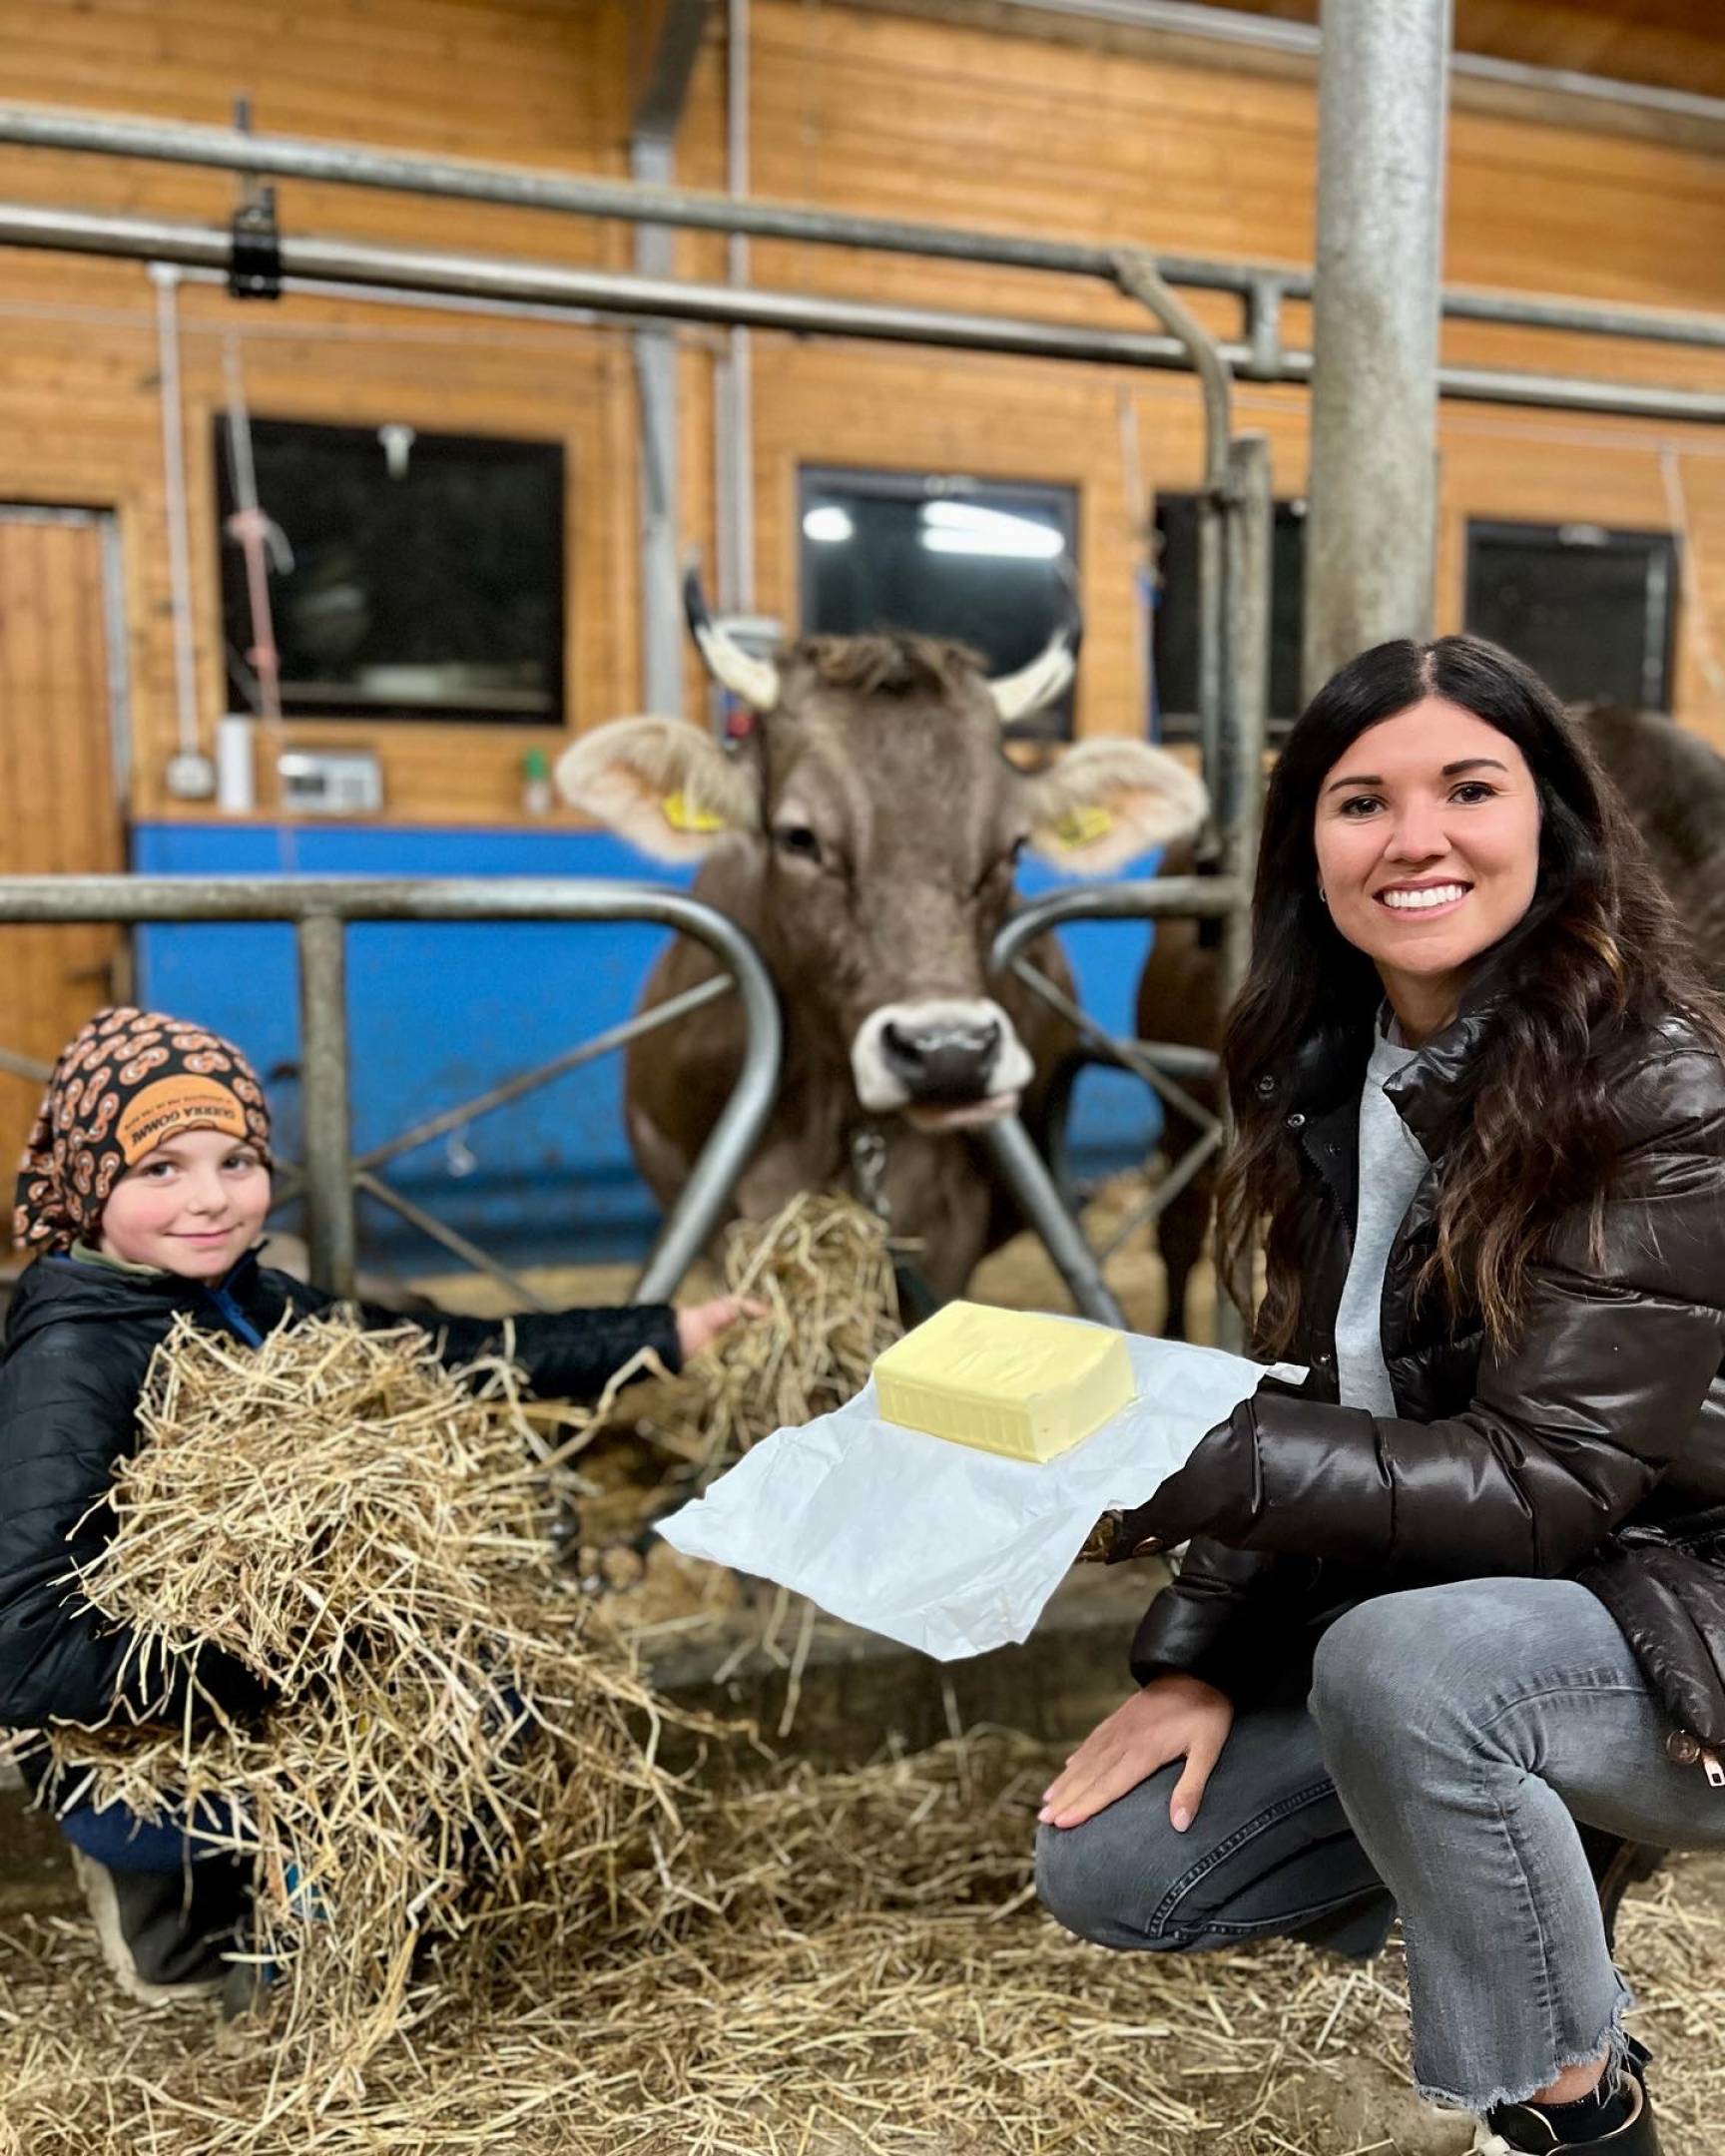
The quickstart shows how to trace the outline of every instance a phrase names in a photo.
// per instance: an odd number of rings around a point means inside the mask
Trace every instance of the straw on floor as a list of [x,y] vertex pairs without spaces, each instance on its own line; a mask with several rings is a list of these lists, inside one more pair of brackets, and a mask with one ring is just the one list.
[[[548,1437],[500,1364],[456,1384],[411,1333],[365,1337],[332,1323],[281,1337],[255,1357],[186,1333],[161,1359],[145,1444],[118,1491],[123,1528],[90,1590],[161,1646],[222,1645],[283,1686],[283,1702],[259,1734],[58,1736],[61,1758],[130,1802],[213,1789],[240,1801],[240,1841],[261,1858],[263,1949],[284,1966],[264,2014],[221,2033],[207,2005],[144,2011],[114,1989],[81,1916],[21,1919],[0,1932],[0,2156],[1359,2156],[1454,2148],[1408,2098],[1398,1956],[1350,1969],[1282,1944],[1200,1959],[1109,1954],[1065,1938],[1036,1908],[1029,1870],[1036,1798],[1055,1763],[1021,1737],[990,1731],[847,1772],[821,1772],[706,1733],[668,1774],[656,1740],[670,1716],[542,1540],[544,1477],[608,1421],[577,1415]],[[1620,1942],[1656,2049],[1669,2156],[1701,2156],[1725,2112],[1725,2061],[1717,2055],[1721,1883],[1703,1862],[1626,1908]],[[893,1325],[878,1269],[873,1304],[820,1287],[824,1231],[870,1255],[867,1237],[811,1209],[749,1246],[776,1316],[716,1384],[744,1402],[720,1440],[680,1461],[700,1472],[782,1399],[850,1382],[869,1325]],[[830,1378],[789,1340],[822,1292],[850,1371]]]

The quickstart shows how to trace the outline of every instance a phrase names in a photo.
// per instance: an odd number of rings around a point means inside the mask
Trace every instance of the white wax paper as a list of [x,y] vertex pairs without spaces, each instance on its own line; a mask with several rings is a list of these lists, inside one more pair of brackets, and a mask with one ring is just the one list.
[[881,1420],[872,1380],[846,1406],[806,1425],[781,1429],[751,1449],[701,1497],[658,1523],[658,1531],[680,1551],[771,1580],[809,1597],[832,1614],[944,1660],[961,1659],[1026,1637],[1102,1511],[1142,1504],[1267,1372],[1261,1365],[1218,1349],[1127,1335],[1138,1397],[1054,1461],[1021,1463]]

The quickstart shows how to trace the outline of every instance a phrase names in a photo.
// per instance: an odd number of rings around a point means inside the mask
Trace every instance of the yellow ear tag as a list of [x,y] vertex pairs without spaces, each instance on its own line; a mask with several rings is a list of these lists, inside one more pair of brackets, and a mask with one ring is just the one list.
[[693,805],[682,791],[676,791],[662,798],[661,808],[666,821],[674,829],[694,833],[718,832],[726,827],[723,818]]
[[1093,805],[1082,805],[1071,809],[1054,825],[1053,836],[1063,850],[1075,850],[1099,840],[1111,830],[1115,819],[1109,811]]

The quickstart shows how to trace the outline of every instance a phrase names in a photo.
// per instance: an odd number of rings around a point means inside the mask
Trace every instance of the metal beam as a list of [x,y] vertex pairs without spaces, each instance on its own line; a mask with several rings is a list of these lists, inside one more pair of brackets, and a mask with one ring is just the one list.
[[682,118],[710,11],[711,0],[666,0],[650,62],[637,100],[631,127],[632,136],[671,141],[675,136]]
[[[284,291],[363,287],[492,302],[521,301],[593,315],[747,324],[763,328],[1141,368],[1183,370],[1193,365],[1187,346],[1172,336],[994,315],[972,315],[624,274],[483,257],[420,254],[317,240],[283,239]],[[231,242],[225,228],[120,218],[0,202],[0,244],[225,270]],[[1438,371],[1443,395],[1472,401],[1709,424],[1725,424],[1725,394],[1514,370],[1446,366]],[[1276,353],[1268,378],[1298,384],[1311,379],[1312,354],[1296,349]],[[1218,347],[1230,365],[1246,371],[1255,354],[1244,340]]]
[[[492,202],[578,215],[1107,278],[1113,276],[1114,248],[858,216],[795,205],[459,160],[386,153],[355,146],[256,135],[186,123],[163,123],[0,101],[0,142],[235,171],[246,170],[444,198]],[[1577,333],[1715,347],[1725,344],[1725,315],[1450,287],[1441,294],[1444,315]],[[1232,292],[1248,302],[1269,292],[1294,300],[1312,296],[1313,273],[1302,266],[1160,253],[1152,258],[1162,277],[1173,285]]]
[[1436,545],[1438,299],[1442,220],[1446,64],[1450,34],[1450,0],[1323,0],[1319,92],[1320,130],[1304,671],[1308,696],[1357,651],[1392,638],[1430,634]]
[[[638,509],[642,702],[645,709],[671,714],[681,709],[683,686],[683,633],[680,595],[681,529],[681,471],[677,348],[673,330],[656,325],[637,328],[632,338],[639,416]],[[666,0],[648,74],[636,108],[630,146],[631,171],[636,183],[669,186],[675,170],[675,142],[708,18],[710,0]],[[672,227],[642,223],[635,232],[634,268],[645,278],[669,278],[676,268]]]

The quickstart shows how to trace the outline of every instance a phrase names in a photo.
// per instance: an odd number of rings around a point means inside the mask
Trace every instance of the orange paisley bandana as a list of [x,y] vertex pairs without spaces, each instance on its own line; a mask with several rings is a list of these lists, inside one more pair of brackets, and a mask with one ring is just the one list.
[[17,1184],[13,1233],[19,1248],[60,1252],[94,1236],[104,1206],[119,1177],[172,1136],[193,1128],[213,1128],[254,1146],[270,1164],[268,1101],[251,1066],[234,1044],[174,1016],[122,1006],[97,1013],[59,1058],[27,1145]]

